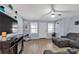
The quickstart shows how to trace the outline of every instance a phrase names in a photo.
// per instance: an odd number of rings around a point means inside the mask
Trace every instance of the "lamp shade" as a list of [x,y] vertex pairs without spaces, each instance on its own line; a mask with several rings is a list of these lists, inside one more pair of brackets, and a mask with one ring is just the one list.
[[2,32],[2,41],[6,41],[7,34],[5,33],[7,32]]

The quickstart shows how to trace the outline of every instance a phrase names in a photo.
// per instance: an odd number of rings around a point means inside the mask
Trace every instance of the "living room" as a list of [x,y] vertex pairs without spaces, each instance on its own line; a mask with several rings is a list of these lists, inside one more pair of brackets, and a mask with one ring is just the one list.
[[[79,4],[1,4],[0,7],[0,16],[1,14],[0,18],[4,20],[0,20],[0,26],[1,24],[0,29],[1,27],[0,32],[0,53],[5,54],[78,54],[79,52],[79,38],[78,40],[79,36],[79,11],[78,13],[79,8]],[[7,18],[7,22],[6,20]]]
[[52,59],[79,59],[79,1],[77,0],[0,0],[0,58],[3,59]]
[[[41,4],[42,5],[38,4],[33,5],[31,4],[29,5],[28,3],[27,5],[14,5],[15,9],[17,9],[19,13],[23,15],[21,16],[25,16],[23,18],[23,29],[22,33],[24,34],[28,34],[27,37],[28,35],[28,39],[25,39],[26,43],[25,42],[25,47],[23,48],[25,48],[23,53],[28,54],[44,54],[42,53],[49,54],[77,54],[79,50],[78,49],[78,39],[77,41],[78,37],[79,21],[78,17],[79,19],[78,8],[79,10],[78,6],[79,6],[78,4],[43,4],[45,5]],[[28,48],[26,47],[27,45],[28,47]],[[24,6],[24,8],[22,7]],[[26,13],[28,14],[25,14]]]

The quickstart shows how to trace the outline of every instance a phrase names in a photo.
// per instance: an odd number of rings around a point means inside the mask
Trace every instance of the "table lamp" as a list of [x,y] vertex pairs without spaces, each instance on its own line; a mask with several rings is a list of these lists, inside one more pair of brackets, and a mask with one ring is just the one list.
[[7,32],[2,32],[2,41],[6,41],[7,34],[5,33]]

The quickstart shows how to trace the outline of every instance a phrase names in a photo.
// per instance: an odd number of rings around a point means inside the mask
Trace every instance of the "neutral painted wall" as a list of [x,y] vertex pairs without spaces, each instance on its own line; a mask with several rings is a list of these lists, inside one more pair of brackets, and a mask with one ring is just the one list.
[[79,25],[75,25],[75,21],[79,21],[79,16],[76,16],[72,18],[71,24],[69,32],[79,33]]
[[69,33],[79,33],[79,25],[75,25],[75,21],[79,21],[79,16],[76,16],[72,17],[67,17],[60,19],[56,22],[56,29],[57,37],[64,36]]
[[19,17],[18,15],[17,19],[18,23],[18,34],[23,34],[23,20],[20,15]]
[[[51,38],[51,35],[47,33],[47,24],[51,22],[49,21],[42,21],[44,22],[40,21],[25,21],[25,19],[23,24],[24,24],[24,28],[26,25],[27,27],[25,31],[25,27],[24,30],[25,35],[26,33],[30,34],[30,35],[32,39],[43,38]],[[38,24],[38,29],[39,27],[38,32],[37,34],[31,34],[30,31],[30,22],[37,22]],[[53,22],[52,21],[52,23],[53,23]]]
[[59,19],[56,23],[56,29],[57,37],[59,37],[65,35],[69,32],[70,24],[70,18],[61,18],[63,19]]
[[[30,34],[30,35],[32,39],[43,38],[51,38],[51,34],[48,34],[47,31],[47,23],[51,23],[47,21],[42,21],[44,22],[40,21],[26,21],[28,20],[23,21],[20,17],[18,21],[19,23],[18,28],[19,26],[19,32],[18,30],[19,34],[28,34],[26,33]],[[79,25],[75,25],[75,21],[78,21],[79,20],[79,16],[75,16],[73,17],[68,17],[62,18],[57,21],[55,25],[56,25],[56,29],[57,37],[64,36],[68,33],[72,32],[73,34],[73,32],[78,33],[79,33]],[[31,34],[30,31],[30,22],[37,22],[39,26],[39,30],[38,34]],[[52,23],[53,23],[53,22],[52,21]]]

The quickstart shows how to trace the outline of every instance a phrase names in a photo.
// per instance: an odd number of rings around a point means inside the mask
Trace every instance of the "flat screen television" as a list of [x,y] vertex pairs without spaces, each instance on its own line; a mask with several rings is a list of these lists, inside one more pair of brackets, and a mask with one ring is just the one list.
[[12,30],[13,24],[17,24],[17,21],[5,14],[1,12],[0,13],[0,34],[1,36],[2,32],[7,32],[7,34],[9,34],[13,32]]

